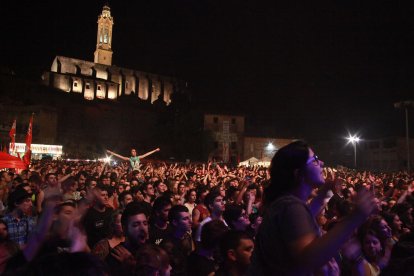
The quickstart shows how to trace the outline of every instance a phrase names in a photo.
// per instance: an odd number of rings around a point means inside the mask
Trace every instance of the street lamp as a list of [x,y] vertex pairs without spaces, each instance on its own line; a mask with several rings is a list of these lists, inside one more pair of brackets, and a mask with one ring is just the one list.
[[355,135],[349,135],[351,136],[347,137],[348,143],[352,143],[352,144],[354,148],[354,166],[356,169],[357,163],[357,159],[356,144],[359,143],[360,139],[360,138]]
[[275,150],[275,147],[270,141],[266,147],[266,150],[271,152],[271,151]]
[[408,113],[408,108],[410,108],[414,107],[414,102],[412,101],[404,101],[400,102],[394,103],[394,107],[398,109],[405,109],[406,125],[406,145],[407,165],[407,171],[410,172],[410,152],[409,133]]

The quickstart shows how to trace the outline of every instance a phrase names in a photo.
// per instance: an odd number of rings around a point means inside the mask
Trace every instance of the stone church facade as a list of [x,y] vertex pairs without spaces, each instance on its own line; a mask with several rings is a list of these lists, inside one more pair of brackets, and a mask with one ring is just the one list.
[[52,64],[50,71],[46,72],[42,75],[42,80],[43,84],[57,89],[67,93],[77,93],[82,95],[84,99],[89,100],[101,99],[102,100],[115,100],[124,95],[134,95],[141,100],[153,103],[158,100],[169,106],[171,102],[173,93],[180,87],[187,86],[184,82],[175,78],[119,67],[112,64],[112,31],[114,22],[110,10],[109,6],[105,5],[101,13],[98,17],[97,43],[93,62],[61,56],[56,56]]

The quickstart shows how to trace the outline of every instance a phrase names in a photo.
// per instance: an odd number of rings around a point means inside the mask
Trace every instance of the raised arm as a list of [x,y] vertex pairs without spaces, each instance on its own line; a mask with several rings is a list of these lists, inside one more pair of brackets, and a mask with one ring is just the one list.
[[146,153],[139,156],[137,156],[141,159],[142,159],[156,152],[160,151],[159,147],[158,149],[157,147],[156,149]]
[[123,160],[128,161],[129,161],[129,158],[118,154],[109,150],[106,150],[107,153],[115,156]]

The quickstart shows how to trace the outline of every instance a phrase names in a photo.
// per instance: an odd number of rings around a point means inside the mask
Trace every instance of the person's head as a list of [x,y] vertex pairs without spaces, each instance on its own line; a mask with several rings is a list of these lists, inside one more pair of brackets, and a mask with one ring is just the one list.
[[100,184],[94,188],[95,198],[95,203],[100,206],[106,206],[109,204],[109,200],[108,187],[104,185]]
[[82,171],[77,174],[76,179],[78,183],[78,184],[80,187],[84,187],[86,183],[87,177],[88,179],[88,174],[84,171]]
[[136,187],[140,184],[139,183],[138,179],[134,178],[132,178],[130,182],[130,186],[132,187]]
[[143,201],[144,198],[140,188],[139,186],[134,186],[130,189],[133,199],[134,200],[139,202]]
[[136,149],[132,148],[134,149],[131,149],[131,156],[133,157],[137,156],[137,154]]
[[362,245],[362,250],[364,254],[368,261],[374,261],[378,259],[381,255],[382,251],[382,247],[381,242],[376,232],[371,229],[365,231],[362,237],[361,243]]
[[192,223],[190,214],[188,208],[182,205],[176,205],[171,208],[171,209],[169,213],[168,218],[170,225],[174,227],[177,232],[184,233],[189,232],[191,229]]
[[167,185],[162,181],[160,180],[158,180],[154,182],[154,186],[157,191],[158,194],[162,194],[166,192],[168,189]]
[[204,201],[206,197],[209,193],[209,189],[205,186],[203,185],[199,185],[197,188],[197,204],[204,203]]
[[223,212],[225,208],[224,202],[222,197],[219,191],[211,191],[206,197],[204,201],[205,204],[211,213],[215,213],[219,214]]
[[201,241],[200,245],[203,249],[210,250],[216,249],[219,244],[219,243],[223,236],[228,230],[223,221],[219,220],[213,220],[211,221],[206,223],[203,227],[201,233]]
[[224,219],[228,224],[230,228],[236,230],[245,231],[250,224],[250,221],[246,213],[246,212],[242,206],[234,204],[229,204],[225,206],[225,209],[223,213],[223,217]]
[[16,188],[20,188],[26,190],[29,194],[33,194],[33,192],[31,186],[27,183],[23,183],[19,184]]
[[61,184],[62,189],[64,193],[72,193],[76,191],[78,186],[78,184],[75,179],[75,178],[71,176],[71,177],[68,178],[64,180]]
[[180,195],[184,195],[186,191],[186,187],[185,183],[182,183],[182,182],[178,184],[177,193]]
[[0,177],[1,175],[1,181],[5,183],[8,183],[12,181],[12,176],[8,173],[10,172],[4,171],[2,171]]
[[59,227],[62,232],[66,233],[68,230],[71,222],[75,219],[77,214],[76,204],[73,200],[69,200],[60,204],[55,207],[55,213],[53,219],[54,223]]
[[322,169],[323,164],[305,142],[301,141],[295,141],[279,149],[272,159],[270,170],[271,179],[270,184],[265,190],[265,203],[269,204],[282,194],[296,190],[303,184],[313,187],[317,187],[325,182]]
[[100,178],[100,184],[107,186],[110,186],[110,180],[111,182],[110,176],[106,175],[102,175]]
[[125,191],[125,185],[121,184],[119,184],[118,186],[117,184],[116,191],[116,192],[118,195]]
[[46,184],[51,187],[56,187],[58,185],[58,181],[57,176],[55,173],[48,173],[47,175],[46,173],[45,180]]
[[37,174],[32,174],[29,178],[28,180],[30,185],[32,189],[32,191],[38,191],[42,182],[41,177]]
[[32,206],[31,195],[25,190],[21,188],[19,188],[9,194],[8,201],[8,207],[10,211],[19,211],[23,213],[24,214],[29,214],[31,210]]
[[220,244],[220,251],[225,263],[229,266],[235,267],[240,271],[246,271],[251,262],[251,257],[254,247],[254,243],[250,236],[246,232],[242,231],[230,230],[222,237]]
[[151,244],[147,244],[139,248],[136,254],[136,259],[137,261],[135,269],[135,273],[133,275],[142,276],[140,275],[153,276],[169,276],[170,274],[171,268],[168,254],[160,247],[156,245]]
[[8,227],[6,222],[0,219],[0,244],[3,240],[4,241],[8,239]]
[[133,197],[130,191],[123,191],[118,197],[119,204],[120,204],[122,208],[125,208],[127,205],[128,204],[133,201]]
[[152,210],[155,217],[165,222],[169,221],[168,220],[168,216],[171,209],[172,205],[170,198],[170,197],[165,196],[161,196],[157,198],[156,198],[154,202]]
[[141,192],[144,196],[153,197],[155,195],[154,186],[150,183],[144,183],[141,187]]
[[371,228],[377,233],[380,239],[381,240],[385,240],[392,237],[392,231],[387,222],[381,216],[377,215],[376,216],[372,216],[367,222],[367,223],[369,226]]
[[392,212],[387,212],[389,213],[384,213],[382,214],[384,219],[391,228],[393,233],[394,234],[398,234],[402,229],[402,222],[397,214]]
[[86,183],[86,187],[89,189],[94,189],[96,187],[97,183],[97,179],[93,177],[89,177],[88,179],[87,177]]
[[124,233],[128,241],[135,246],[139,246],[144,244],[148,239],[148,215],[145,208],[142,203],[136,202],[130,202],[126,207],[122,214],[121,221]]
[[195,189],[191,189],[187,191],[186,196],[186,202],[191,203],[191,204],[196,202],[197,196],[196,190]]
[[119,237],[123,235],[123,230],[121,221],[122,215],[122,211],[118,210],[117,210],[113,212],[111,216],[111,221],[112,235]]

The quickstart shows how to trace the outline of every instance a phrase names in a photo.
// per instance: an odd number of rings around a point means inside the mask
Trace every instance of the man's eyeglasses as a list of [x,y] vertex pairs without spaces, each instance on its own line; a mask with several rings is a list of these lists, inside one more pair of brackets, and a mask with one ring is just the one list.
[[310,164],[311,163],[315,163],[313,164],[318,165],[320,162],[320,160],[317,155],[312,156],[311,159],[310,157],[306,163],[306,165]]

